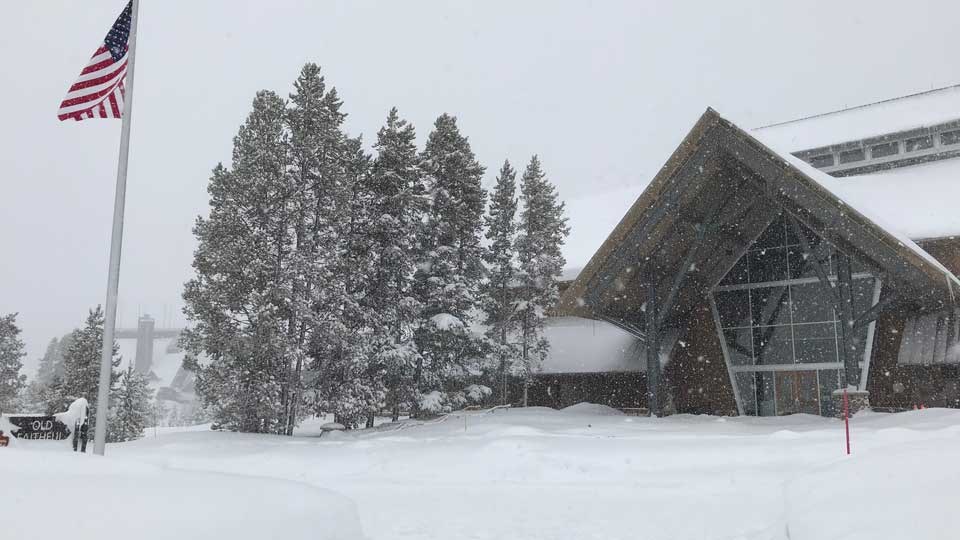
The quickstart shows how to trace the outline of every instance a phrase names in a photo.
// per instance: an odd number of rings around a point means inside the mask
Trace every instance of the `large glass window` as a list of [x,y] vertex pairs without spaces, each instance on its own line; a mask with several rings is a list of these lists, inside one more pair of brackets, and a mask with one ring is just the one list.
[[[775,219],[713,291],[725,347],[744,412],[753,415],[766,415],[800,413],[832,414],[831,392],[838,388],[842,360],[839,355],[840,329],[831,294],[821,283],[814,268],[817,261],[831,279],[835,279],[836,265],[833,250],[817,250],[823,260],[815,261],[805,254],[799,238],[782,216]],[[873,304],[875,279],[865,272],[862,265],[853,264],[855,311],[859,314]],[[818,247],[823,240],[801,224],[801,231],[810,247]],[[864,327],[855,337],[861,351],[868,333]]]

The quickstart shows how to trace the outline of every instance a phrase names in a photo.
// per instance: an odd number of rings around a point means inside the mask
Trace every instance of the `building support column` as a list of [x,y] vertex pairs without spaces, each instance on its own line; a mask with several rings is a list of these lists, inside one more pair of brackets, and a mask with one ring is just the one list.
[[647,390],[646,395],[649,414],[652,418],[661,416],[660,403],[660,375],[661,368],[659,355],[660,343],[660,333],[657,321],[656,287],[653,278],[647,286],[648,292],[646,307],[646,374]]
[[856,341],[856,331],[851,262],[848,255],[841,253],[837,253],[837,289],[839,300],[839,310],[837,314],[840,324],[841,359],[843,363],[843,388],[833,393],[839,407],[835,410],[842,411],[842,401],[845,392],[849,403],[849,411],[851,415],[862,409],[869,408],[869,393],[865,390],[859,390],[859,386],[861,370],[859,364],[858,349]]

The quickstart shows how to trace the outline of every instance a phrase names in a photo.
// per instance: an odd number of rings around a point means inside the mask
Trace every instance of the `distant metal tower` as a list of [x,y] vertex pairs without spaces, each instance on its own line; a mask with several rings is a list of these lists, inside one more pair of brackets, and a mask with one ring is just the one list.
[[134,363],[135,371],[148,376],[153,366],[155,343],[156,339],[174,339],[166,352],[174,352],[179,349],[176,343],[183,328],[156,328],[156,320],[151,316],[146,314],[139,317],[137,328],[117,329],[116,334],[117,339],[136,339],[137,343]]

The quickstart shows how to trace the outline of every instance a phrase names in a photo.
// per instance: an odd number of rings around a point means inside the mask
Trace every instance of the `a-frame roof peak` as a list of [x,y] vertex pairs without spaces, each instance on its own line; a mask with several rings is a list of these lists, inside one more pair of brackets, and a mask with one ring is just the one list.
[[960,281],[916,245],[890,231],[847,204],[830,189],[832,179],[787,153],[779,152],[725,118],[712,108],[708,108],[562,297],[560,312],[628,319],[642,302],[638,289],[651,281],[664,296],[677,295],[676,310],[680,313],[716,284],[763,230],[781,212],[787,212],[837,248],[861,261],[884,278],[886,284],[928,306],[951,302]]

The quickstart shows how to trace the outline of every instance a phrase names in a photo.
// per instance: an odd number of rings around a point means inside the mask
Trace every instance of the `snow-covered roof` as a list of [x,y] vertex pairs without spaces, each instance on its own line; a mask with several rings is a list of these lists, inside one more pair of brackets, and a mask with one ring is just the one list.
[[853,176],[834,180],[832,189],[846,200],[874,215],[879,216],[893,229],[914,240],[955,236],[960,236],[960,159],[955,158],[865,175]]
[[[960,235],[960,157],[866,175],[835,178],[806,165],[803,170],[815,175],[818,181],[829,185],[830,189],[853,207],[882,221],[889,230],[914,241]],[[621,188],[596,193],[587,199],[577,201],[579,214],[570,216],[623,216],[647,185],[638,183],[635,187],[627,189]],[[598,248],[616,226],[617,220],[607,219],[601,226],[591,222],[587,228],[575,229],[579,251],[568,256],[577,257],[570,263],[577,264],[564,270],[563,279],[572,280],[583,270],[582,266],[592,253],[586,250]],[[589,219],[574,220],[576,225]],[[767,144],[776,145],[760,136]],[[781,150],[780,155],[790,155]],[[794,158],[793,163],[803,162]]]
[[[916,221],[913,225],[923,224],[935,228],[941,217],[936,215],[930,216],[929,211],[922,208],[909,208],[898,207],[901,194],[915,188],[903,185],[899,190],[893,188],[891,193],[882,194],[874,192],[869,181],[871,177],[884,175],[866,175],[862,177],[867,183],[851,189],[847,185],[852,180],[832,177],[791,154],[763,135],[755,132],[748,134],[799,171],[835,196],[839,201],[871,222],[879,229],[891,235],[903,246],[939,270],[954,290],[960,290],[960,280],[939,261],[916,244],[904,229],[904,219]],[[920,201],[940,197],[956,200],[950,193],[932,193],[927,190],[922,190]],[[931,175],[921,173],[927,183]],[[958,190],[954,188],[951,194],[956,194]],[[920,216],[910,215],[919,212]]]
[[[780,207],[803,214],[804,223],[822,238],[843,250],[852,250],[867,264],[888,275],[891,291],[896,290],[930,310],[954,300],[960,288],[960,280],[912,240],[895,223],[905,212],[886,214],[856,198],[856,191],[844,190],[846,179],[833,177],[804,162],[765,137],[740,128],[709,108],[648,186],[642,192],[575,281],[563,292],[558,310],[562,314],[592,317],[598,314],[615,317],[626,310],[638,308],[642,300],[638,291],[644,287],[631,261],[656,256],[664,282],[686,264],[684,253],[691,254],[701,274],[699,283],[715,283],[723,276],[716,273],[732,264],[745,243],[767,225],[773,208],[764,198],[777,198]],[[697,251],[691,251],[698,237],[687,228],[672,225],[686,215],[710,215],[717,203],[758,210],[744,215],[727,212],[724,219],[737,219],[735,233],[741,241],[737,248],[723,247],[724,238],[718,232]],[[746,174],[730,173],[721,166],[711,169],[703,164],[718,152],[733,157]],[[703,291],[692,291],[681,298],[694,298]],[[670,283],[653,283],[657,290]],[[691,306],[674,307],[679,313]],[[864,200],[872,194],[866,189]]]
[[609,322],[578,317],[552,317],[547,319],[545,334],[550,343],[550,351],[540,370],[546,374],[644,371],[641,351],[642,345],[638,339]]
[[810,149],[945,123],[960,118],[960,85],[918,93],[868,104],[757,128],[752,133],[760,136],[788,152],[795,152]]

